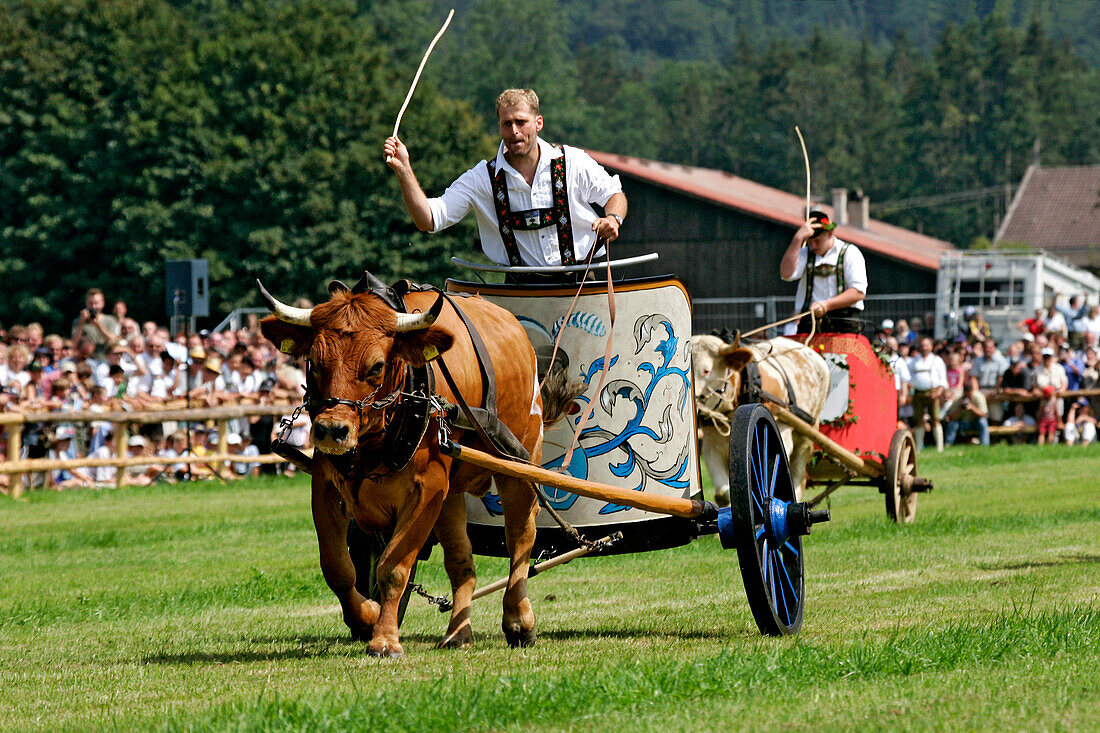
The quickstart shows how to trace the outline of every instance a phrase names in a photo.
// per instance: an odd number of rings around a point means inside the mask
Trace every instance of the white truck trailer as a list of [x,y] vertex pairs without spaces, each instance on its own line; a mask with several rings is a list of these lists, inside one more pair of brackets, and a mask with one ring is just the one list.
[[950,338],[967,328],[966,315],[972,307],[982,310],[996,340],[1000,342],[1017,338],[1021,333],[1016,327],[1020,321],[1032,316],[1036,309],[1048,307],[1057,296],[1066,303],[1076,295],[1092,305],[1100,302],[1100,278],[1085,270],[1040,250],[1022,251],[972,250],[946,252],[941,257],[937,285],[935,338],[940,339]]

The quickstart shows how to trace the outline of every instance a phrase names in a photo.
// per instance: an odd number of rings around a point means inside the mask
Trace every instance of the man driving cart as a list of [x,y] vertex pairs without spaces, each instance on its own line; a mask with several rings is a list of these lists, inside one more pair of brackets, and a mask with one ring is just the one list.
[[[823,211],[810,211],[807,220],[795,233],[781,260],[780,276],[785,281],[799,280],[796,298],[800,313],[809,312],[818,320],[816,329],[817,333],[860,333],[862,329],[861,319],[867,287],[866,263],[858,247],[835,237],[834,232],[836,226]],[[813,318],[808,314],[800,320],[794,333],[807,333],[811,331]]]

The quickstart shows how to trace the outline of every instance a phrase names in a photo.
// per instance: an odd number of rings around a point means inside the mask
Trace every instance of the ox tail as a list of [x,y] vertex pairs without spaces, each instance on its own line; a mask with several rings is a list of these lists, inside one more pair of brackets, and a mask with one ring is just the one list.
[[581,379],[568,379],[565,370],[560,368],[554,368],[546,378],[542,386],[541,392],[543,407],[543,425],[547,428],[565,417],[576,398],[583,394],[587,386]]

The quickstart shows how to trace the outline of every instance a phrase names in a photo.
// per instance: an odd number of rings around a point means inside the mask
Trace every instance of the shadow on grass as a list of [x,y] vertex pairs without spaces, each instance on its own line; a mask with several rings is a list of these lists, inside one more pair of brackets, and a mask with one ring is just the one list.
[[359,646],[365,648],[365,644],[347,636],[331,636],[307,635],[308,636],[264,637],[247,636],[239,638],[236,643],[250,645],[251,649],[229,652],[191,652],[175,654],[157,654],[144,656],[140,660],[142,664],[179,665],[245,663],[293,659],[312,659],[344,655],[349,649]]
[[1066,555],[1053,560],[1041,561],[1033,561],[1022,563],[987,563],[977,565],[980,569],[989,571],[1000,570],[1021,570],[1063,566],[1064,565],[1100,563],[1100,555],[1082,555]]
[[[241,636],[233,645],[244,644],[252,648],[240,651],[168,653],[148,655],[140,658],[142,664],[177,666],[237,664],[346,656],[359,650],[366,656],[366,642],[354,640],[351,636],[333,636],[308,635],[304,636],[269,637]],[[728,640],[733,637],[755,638],[760,636],[756,629],[747,628],[731,635],[728,631],[691,631],[657,632],[647,629],[597,629],[563,629],[538,632],[540,642],[592,641],[598,639],[633,640],[673,639],[688,640]],[[402,634],[401,639],[406,648],[413,645],[435,647],[442,638],[442,633]],[[491,646],[503,640],[501,632],[475,631],[473,635],[473,647]]]

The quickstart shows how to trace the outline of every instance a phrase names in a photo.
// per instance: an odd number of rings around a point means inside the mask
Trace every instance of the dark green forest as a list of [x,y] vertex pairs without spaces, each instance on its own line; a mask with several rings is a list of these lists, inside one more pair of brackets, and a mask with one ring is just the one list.
[[8,295],[0,301],[0,323],[38,322],[59,331],[79,309],[85,290],[93,285],[129,302],[133,316],[164,321],[164,260],[202,257],[210,262],[213,314],[256,303],[255,277],[284,297],[320,297],[331,277],[353,278],[365,264],[381,277],[437,281],[454,273],[448,258],[476,251],[476,228],[464,225],[430,238],[413,228],[380,151],[425,48],[453,4],[457,16],[433,55],[400,129],[430,195],[495,148],[491,99],[506,86],[532,86],[542,97],[548,139],[610,152],[720,169],[801,194],[805,175],[794,125],[807,136],[817,197],[838,186],[862,190],[872,199],[873,216],[966,246],[987,241],[1005,207],[1005,192],[1036,158],[1046,165],[1100,163],[1100,13],[1094,0],[770,0],[346,1],[21,0],[0,3],[0,265]]

